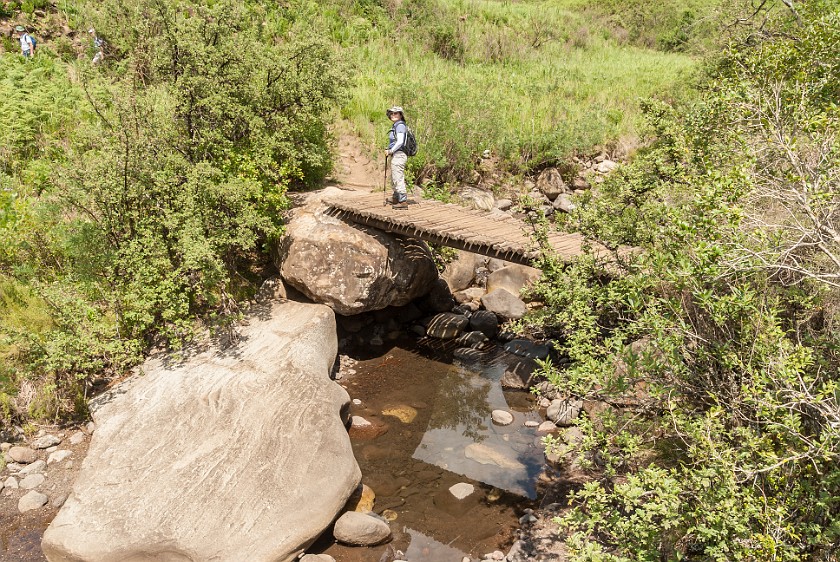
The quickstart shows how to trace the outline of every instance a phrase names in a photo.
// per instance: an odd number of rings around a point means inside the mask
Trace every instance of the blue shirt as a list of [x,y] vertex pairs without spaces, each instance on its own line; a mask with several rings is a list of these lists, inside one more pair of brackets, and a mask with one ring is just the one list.
[[407,129],[407,127],[404,121],[397,121],[392,127],[389,133],[389,140],[388,149],[392,154],[402,149],[404,145]]

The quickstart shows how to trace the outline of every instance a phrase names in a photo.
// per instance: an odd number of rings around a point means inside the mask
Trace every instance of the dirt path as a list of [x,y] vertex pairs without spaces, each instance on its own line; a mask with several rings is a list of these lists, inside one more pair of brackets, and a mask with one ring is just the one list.
[[330,184],[350,190],[369,192],[373,190],[381,190],[383,185],[384,155],[377,154],[378,161],[373,161],[368,152],[363,146],[359,138],[346,132],[339,135],[338,145],[339,149],[335,172]]

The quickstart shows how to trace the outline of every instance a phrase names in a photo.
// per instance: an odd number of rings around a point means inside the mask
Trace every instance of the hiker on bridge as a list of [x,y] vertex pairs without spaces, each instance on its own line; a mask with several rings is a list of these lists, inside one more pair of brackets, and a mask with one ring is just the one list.
[[14,30],[19,33],[19,38],[22,55],[26,58],[34,57],[36,46],[36,41],[28,34],[23,26],[17,25]]
[[395,106],[386,110],[386,115],[393,124],[389,134],[389,143],[386,152],[386,159],[391,156],[391,179],[393,190],[393,196],[392,200],[395,205],[405,205],[407,201],[407,196],[405,178],[405,167],[408,157],[405,147],[407,132],[403,108],[399,106]]

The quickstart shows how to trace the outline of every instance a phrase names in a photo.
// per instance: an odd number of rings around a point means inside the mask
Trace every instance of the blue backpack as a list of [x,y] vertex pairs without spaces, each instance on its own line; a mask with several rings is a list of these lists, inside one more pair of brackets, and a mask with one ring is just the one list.
[[29,39],[31,41],[32,47],[33,52],[34,52],[37,46],[37,41],[31,34],[27,33],[26,34],[26,35]]

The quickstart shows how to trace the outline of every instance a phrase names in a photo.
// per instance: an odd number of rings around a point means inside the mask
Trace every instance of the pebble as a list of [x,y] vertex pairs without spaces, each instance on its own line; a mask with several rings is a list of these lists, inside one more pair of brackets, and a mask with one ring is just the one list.
[[332,556],[325,554],[305,554],[300,560],[299,562],[336,562]]
[[385,509],[381,514],[384,519],[388,522],[394,521],[398,518],[398,514],[394,511],[389,509]]
[[550,400],[544,397],[540,398],[539,403],[540,408],[544,408],[544,409],[548,408],[551,404]]
[[491,553],[486,554],[484,557],[485,560],[495,560],[499,561],[504,560],[505,556],[506,555],[502,552],[497,550]]
[[39,474],[31,474],[26,476],[19,484],[20,488],[30,490],[36,488],[45,482],[45,478],[43,474],[37,473]]
[[25,495],[22,496],[18,502],[18,510],[22,513],[42,507],[47,503],[48,497],[42,493],[32,490]]
[[527,427],[532,428],[541,426],[540,422],[529,420],[524,422],[524,426]]
[[505,426],[511,424],[514,420],[513,415],[509,412],[505,410],[492,410],[491,417],[494,423]]
[[368,428],[372,426],[372,423],[360,416],[353,415],[351,419],[351,426],[355,428]]
[[467,483],[457,483],[449,488],[450,493],[458,500],[462,500],[467,497],[474,493],[475,489],[474,485]]
[[361,405],[362,403],[363,402],[359,399],[353,399],[352,402],[355,405]]
[[368,546],[379,544],[387,539],[391,533],[388,524],[376,517],[356,512],[345,512],[336,522],[333,531],[335,538],[340,542],[351,545]]

